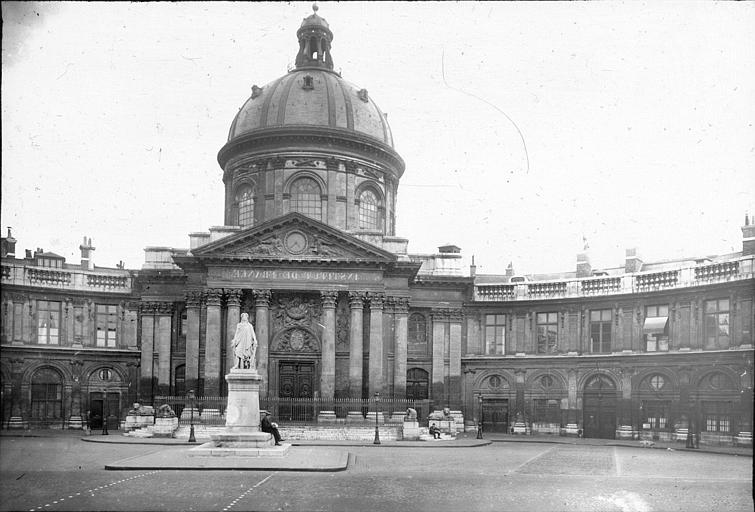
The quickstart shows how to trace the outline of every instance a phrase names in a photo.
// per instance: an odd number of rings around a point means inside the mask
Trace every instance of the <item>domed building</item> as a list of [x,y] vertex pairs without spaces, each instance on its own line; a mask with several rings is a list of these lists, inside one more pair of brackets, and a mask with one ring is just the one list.
[[[231,122],[227,140],[217,155],[224,185],[223,225],[189,235],[189,248],[149,247],[141,270],[94,267],[91,240],[84,240],[81,265],[66,264],[60,256],[40,250],[17,259],[12,235],[2,238],[2,426],[54,425],[76,429],[85,424],[117,427],[133,403],[185,407],[190,389],[201,399],[204,423],[225,408],[225,376],[234,365],[232,338],[242,313],[248,313],[258,340],[256,356],[262,406],[271,409],[284,430],[292,422],[314,425],[387,421],[389,434],[399,436],[406,407],[416,408],[424,427],[431,412],[450,408],[444,429],[472,429],[516,435],[554,435],[752,445],[753,336],[755,288],[755,219],[744,217],[742,251],[656,262],[644,261],[635,247],[627,249],[625,261],[612,268],[593,269],[587,249],[577,256],[574,270],[552,274],[518,275],[511,264],[505,275],[484,275],[462,270],[460,248],[447,243],[434,254],[409,254],[407,239],[396,236],[396,197],[405,166],[395,147],[386,117],[365,88],[351,84],[334,71],[331,27],[316,11],[298,27],[295,68],[263,86],[256,85]],[[382,415],[374,415],[378,392]]]
[[[427,264],[427,301],[414,304],[428,310],[450,280],[457,287],[445,301],[459,313],[464,289],[473,281],[461,275],[459,250],[446,250],[436,255],[409,257],[406,239],[395,236],[395,209],[398,186],[406,165],[395,149],[387,118],[366,89],[346,81],[334,69],[331,47],[334,33],[316,11],[305,19],[297,31],[298,47],[294,69],[263,86],[255,86],[231,123],[228,140],[218,153],[225,189],[224,225],[190,235],[190,250],[182,252],[167,248],[149,248],[141,278],[143,303],[150,304],[142,315],[143,351],[141,388],[147,401],[154,395],[182,394],[189,388],[211,396],[225,394],[224,376],[234,363],[229,343],[242,311],[250,314],[258,337],[257,365],[264,382],[260,394],[283,398],[318,397],[325,399],[371,397],[376,393],[405,399],[409,377],[409,396],[427,399],[432,378],[441,386],[449,374],[458,388],[460,368],[433,354],[426,339],[421,349],[408,350],[410,287],[423,264]],[[442,327],[450,332],[451,345],[461,353],[461,314],[445,314]],[[158,326],[180,322],[180,332],[174,340]],[[406,377],[410,360],[416,369]],[[151,353],[157,352],[157,366],[152,364]],[[435,291],[432,274],[439,278]]]

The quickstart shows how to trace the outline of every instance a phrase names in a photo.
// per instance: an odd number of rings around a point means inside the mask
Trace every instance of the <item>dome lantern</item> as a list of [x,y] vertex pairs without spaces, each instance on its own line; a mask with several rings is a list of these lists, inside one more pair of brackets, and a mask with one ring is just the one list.
[[304,19],[300,27],[297,32],[297,36],[299,43],[299,50],[295,62],[296,69],[315,68],[333,70],[333,63],[330,52],[333,35],[326,20],[321,17],[317,14],[318,6],[313,4],[313,14]]

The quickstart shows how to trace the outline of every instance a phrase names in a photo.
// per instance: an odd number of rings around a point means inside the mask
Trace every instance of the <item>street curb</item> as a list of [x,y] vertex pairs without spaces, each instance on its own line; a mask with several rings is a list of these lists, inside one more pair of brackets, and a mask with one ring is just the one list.
[[703,453],[725,455],[749,457],[753,458],[753,453],[735,453],[727,451],[719,451],[707,449],[679,447],[657,446],[646,446],[630,444],[614,443],[567,442],[543,439],[539,440],[535,440],[523,439],[519,440],[509,439],[492,439],[492,443],[520,443],[559,444],[573,446],[600,446],[623,447],[640,449],[668,450],[673,451],[682,451],[694,453]]

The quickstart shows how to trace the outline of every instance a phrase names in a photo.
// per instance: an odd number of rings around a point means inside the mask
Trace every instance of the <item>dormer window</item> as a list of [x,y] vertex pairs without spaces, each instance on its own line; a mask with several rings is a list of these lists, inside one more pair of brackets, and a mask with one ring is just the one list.
[[314,89],[313,78],[312,76],[308,75],[307,75],[303,77],[303,83],[302,88],[306,90],[309,90]]

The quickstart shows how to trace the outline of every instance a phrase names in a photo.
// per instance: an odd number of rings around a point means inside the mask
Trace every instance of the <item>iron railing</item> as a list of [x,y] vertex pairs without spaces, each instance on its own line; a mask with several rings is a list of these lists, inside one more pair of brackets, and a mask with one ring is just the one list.
[[[368,413],[378,411],[385,422],[390,422],[395,413],[405,413],[409,407],[417,411],[418,422],[426,424],[430,413],[437,409],[443,409],[439,404],[436,408],[431,400],[391,399],[318,398],[260,397],[260,409],[271,413],[276,422],[287,424],[317,424],[322,412],[329,411],[335,414],[336,422],[344,422],[349,414],[359,412],[364,419]],[[225,413],[227,406],[227,397],[215,396],[207,396],[194,398],[194,422],[206,425],[225,425]],[[179,417],[179,425],[188,425],[191,419],[190,408],[191,404],[187,396],[155,396],[153,404],[155,408],[167,403]],[[332,415],[325,415],[330,418],[332,422]],[[186,408],[187,414],[182,414]]]

